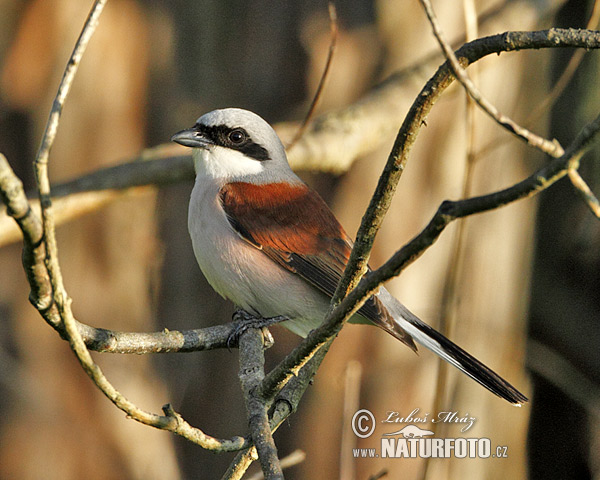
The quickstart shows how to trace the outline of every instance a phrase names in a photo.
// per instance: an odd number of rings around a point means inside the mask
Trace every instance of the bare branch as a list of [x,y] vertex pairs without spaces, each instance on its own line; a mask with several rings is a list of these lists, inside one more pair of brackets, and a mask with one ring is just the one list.
[[424,230],[397,252],[380,268],[365,275],[363,281],[346,296],[328,315],[321,326],[314,330],[276,367],[266,376],[261,387],[263,395],[269,396],[293,377],[319,349],[327,350],[344,324],[381,285],[401,272],[435,242],[446,226],[454,220],[494,209],[533,195],[548,188],[567,174],[568,170],[577,167],[580,158],[597,138],[600,130],[600,115],[583,129],[561,158],[554,159],[546,166],[520,182],[508,188],[489,194],[458,201],[447,201],[443,203]]
[[238,345],[228,344],[229,337],[235,330],[236,326],[232,323],[223,324],[199,329],[177,331],[166,329],[160,332],[122,332],[92,327],[78,322],[78,329],[88,349],[104,353],[131,354],[166,353],[182,353],[202,351],[225,348],[233,348]]
[[[265,392],[265,387],[261,384],[255,393],[255,395],[269,402],[271,398],[273,403],[269,411],[271,430],[274,432],[288,416],[295,412],[305,392],[313,378],[326,354],[326,349],[321,349],[311,358],[303,368],[299,369],[298,375],[292,378],[277,392],[272,393],[274,396],[269,397]],[[226,472],[222,478],[229,480],[237,479],[241,478],[252,462],[258,458],[255,447],[253,447],[245,451],[238,453]]]
[[206,434],[199,429],[191,426],[177,413],[173,409],[170,404],[163,405],[163,411],[166,417],[157,417],[161,419],[166,418],[169,422],[167,426],[146,424],[152,426],[172,432],[200,446],[205,449],[215,453],[234,452],[248,447],[250,443],[247,439],[237,436],[230,439],[217,439]]
[[424,8],[433,30],[433,32],[452,68],[454,74],[474,101],[493,119],[501,126],[525,141],[530,145],[554,157],[558,157],[564,153],[562,148],[556,140],[549,141],[524,128],[502,113],[490,102],[483,96],[479,90],[467,75],[459,60],[445,39],[434,11],[429,0],[420,0]]
[[576,169],[568,169],[568,175],[572,185],[573,185],[577,192],[584,201],[589,208],[592,213],[598,218],[600,218],[600,203],[598,199]]
[[55,328],[61,323],[52,298],[52,288],[47,273],[45,265],[46,252],[45,245],[42,241],[42,226],[39,217],[35,215],[30,206],[25,195],[22,182],[16,177],[4,155],[0,154],[0,196],[7,207],[7,213],[14,218],[22,232],[24,241],[22,259],[25,272],[31,288],[29,300],[49,324]]
[[[358,283],[360,278],[366,271],[370,252],[376,235],[390,204],[416,138],[422,126],[426,124],[426,117],[437,100],[455,78],[447,62],[441,66],[420,92],[404,120],[370,203],[361,223],[350,258],[332,301],[332,307]],[[567,47],[600,48],[600,33],[593,31],[566,29],[551,29],[537,32],[509,32],[479,39],[464,45],[456,52],[456,56],[465,67],[490,54],[536,48],[554,48]]]
[[596,119],[584,127],[564,154],[522,181],[508,188],[488,194],[457,201],[446,201],[442,203],[428,225],[413,239],[409,243],[399,250],[383,265],[377,270],[366,275],[364,281],[341,302],[339,309],[351,309],[353,305],[352,297],[362,298],[375,292],[379,286],[391,278],[400,274],[403,269],[415,260],[430,246],[434,243],[446,226],[454,220],[501,207],[522,199],[532,196],[548,188],[557,181],[567,175],[568,170],[577,167],[580,159],[584,154],[598,138],[600,131],[600,114]]
[[[79,326],[73,315],[71,308],[71,300],[66,293],[58,261],[48,171],[48,157],[59,123],[61,110],[83,53],[96,26],[106,0],[97,0],[91,10],[69,61],[58,90],[38,155],[35,162],[35,174],[41,201],[42,225],[41,231],[25,198],[20,182],[14,182],[14,175],[5,173],[11,171],[4,157],[2,157],[2,185],[8,183],[9,190],[2,190],[10,212],[24,229],[25,242],[25,255],[30,248],[38,249],[45,245],[45,250],[34,258],[40,279],[32,275],[33,280],[43,282],[45,292],[50,282],[52,302],[39,311],[45,316],[51,311],[51,322],[61,329],[83,368],[94,383],[112,403],[138,422],[184,436],[193,442],[213,451],[238,450],[247,446],[246,440],[240,437],[229,440],[217,440],[192,427],[169,407],[165,407],[165,416],[149,413],[139,408],[125,397],[109,382],[91,356],[79,332]],[[41,253],[45,254],[45,274],[41,271]],[[40,297],[36,297],[32,302],[38,306]],[[25,233],[30,228],[35,236]],[[14,203],[18,206],[19,211],[12,207]],[[27,245],[31,240],[37,243]]]
[[[412,74],[416,67],[411,67],[393,75],[353,105],[321,116],[309,125],[305,134],[288,153],[290,163],[294,169],[340,173],[346,171],[356,159],[372,152],[381,146],[381,142],[396,129],[396,123],[403,100],[402,86],[407,74]],[[180,154],[178,147],[161,146],[143,151],[140,156],[124,164],[96,171],[71,182],[53,187],[51,196],[65,196],[72,192],[115,189],[112,194],[100,194],[81,197],[77,200],[85,199],[85,206],[71,209],[76,202],[54,201],[55,224],[61,223],[114,200],[125,194],[137,194],[140,190],[129,190],[125,193],[121,189],[144,185],[164,185],[194,178],[191,156]],[[600,36],[597,31],[553,29],[539,32],[510,32],[480,39],[464,45],[456,54],[463,60],[472,63],[488,54],[539,48],[581,47],[587,49],[599,48]],[[410,111],[404,126],[414,126],[409,133],[403,126],[403,135],[416,135],[421,125],[414,121],[418,114],[420,122],[424,122],[429,110],[439,95],[449,84],[447,65],[443,65],[422,91]],[[0,217],[0,246],[19,239],[18,230]],[[410,148],[405,153],[398,147],[398,136],[393,154],[394,160],[402,169]],[[295,124],[278,124],[275,129],[284,137],[297,129]],[[432,86],[440,87],[440,92],[430,90]]]
[[47,174],[47,167],[49,154],[57,132],[63,106],[68,95],[74,78],[77,71],[83,55],[92,36],[97,26],[99,19],[107,0],[96,0],[94,3],[75,46],[63,75],[59,88],[51,109],[50,116],[45,129],[35,163],[37,172],[36,173],[37,180],[40,184],[41,195],[50,195],[50,186]]
[[239,360],[240,364],[239,377],[245,400],[250,432],[266,479],[284,479],[276,448],[269,423],[267,402],[255,394],[258,386],[264,378],[264,367],[263,336],[260,329],[249,328],[239,338],[240,348],[240,355]]

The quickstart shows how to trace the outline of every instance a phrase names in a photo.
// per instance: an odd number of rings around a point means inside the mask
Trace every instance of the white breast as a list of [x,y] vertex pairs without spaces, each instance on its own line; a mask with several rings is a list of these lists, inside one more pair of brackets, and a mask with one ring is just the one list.
[[196,180],[190,201],[188,220],[188,226],[196,258],[203,273],[212,287],[221,295],[245,310],[266,317],[284,315],[294,321],[282,324],[295,333],[304,336],[312,329],[319,325],[327,312],[328,302],[327,298],[303,280],[277,264],[259,250],[241,238],[231,227],[219,202],[218,195],[220,185],[208,178],[199,176]]

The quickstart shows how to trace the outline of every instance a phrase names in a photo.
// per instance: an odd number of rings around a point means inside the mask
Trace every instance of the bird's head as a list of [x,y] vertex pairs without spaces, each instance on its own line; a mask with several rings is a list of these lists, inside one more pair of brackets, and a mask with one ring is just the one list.
[[259,116],[246,110],[235,108],[228,108],[209,112],[200,117],[193,127],[176,133],[170,140],[193,149],[194,164],[197,175],[228,182],[233,181],[244,181],[254,183],[268,183],[284,181],[290,181],[295,178],[288,164],[285,150],[278,136],[271,126]]

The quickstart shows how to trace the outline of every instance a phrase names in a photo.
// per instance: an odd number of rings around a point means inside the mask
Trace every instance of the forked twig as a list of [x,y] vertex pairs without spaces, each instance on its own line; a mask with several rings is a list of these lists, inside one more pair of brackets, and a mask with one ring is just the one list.
[[[600,119],[597,119],[584,130],[564,155],[533,175],[510,188],[484,196],[442,204],[429,225],[409,244],[397,252],[382,268],[367,275],[364,282],[357,286],[359,278],[365,270],[371,245],[401,174],[414,139],[431,106],[453,79],[442,69],[425,88],[423,96],[416,101],[399,134],[361,228],[353,258],[348,266],[345,281],[335,294],[334,307],[323,325],[309,334],[306,340],[258,385],[253,387],[253,394],[273,402],[275,409],[269,412],[271,430],[296,407],[297,401],[277,400],[287,389],[299,399],[331,343],[344,323],[383,282],[397,274],[435,241],[447,224],[457,218],[493,209],[543,190],[576,166],[583,151],[598,134]],[[109,399],[118,407],[140,422],[175,432],[201,444],[213,445],[215,450],[228,451],[248,447],[250,442],[238,436],[226,441],[214,439],[191,427],[168,406],[164,407],[165,416],[155,415],[138,409],[111,385],[91,358],[72,313],[70,300],[65,291],[58,263],[47,165],[49,152],[55,136],[61,109],[70,87],[74,73],[97,22],[98,16],[106,1],[96,0],[70,60],[54,103],[36,162],[36,176],[40,192],[43,221],[42,237],[48,277],[50,281],[53,304],[47,307],[55,309],[73,349],[87,373]],[[502,51],[519,50],[517,43],[506,42]],[[304,383],[299,386],[292,385],[299,377],[305,375]],[[478,52],[466,61],[471,62],[486,54]],[[429,90],[433,84],[439,91]],[[33,221],[34,216],[23,218]]]
[[450,64],[454,74],[474,101],[493,119],[501,126],[519,138],[525,141],[530,145],[554,157],[558,157],[562,155],[564,151],[557,141],[549,141],[537,135],[518,124],[510,118],[502,113],[490,102],[484,97],[468,76],[466,72],[450,46],[445,39],[443,34],[441,28],[431,4],[430,0],[420,0],[424,8],[436,38],[442,49],[446,58]]
[[[583,154],[597,138],[600,127],[600,116],[584,127],[564,154],[522,181],[508,188],[489,194],[454,202],[444,202],[426,227],[412,240],[389,259],[382,267],[365,275],[363,281],[358,284],[358,280],[366,269],[366,263],[373,240],[394,192],[408,154],[425,117],[435,101],[452,82],[442,67],[423,89],[415,101],[400,131],[363,222],[343,278],[334,297],[335,303],[322,325],[313,331],[276,367],[267,374],[261,387],[263,396],[272,395],[288,381],[293,378],[319,349],[328,349],[341,327],[384,282],[397,275],[435,242],[447,225],[456,219],[491,210],[536,194],[546,189],[567,174],[568,170],[575,167]],[[503,35],[504,45],[512,50],[520,47],[525,36],[518,32],[511,32]],[[479,49],[469,60],[480,58],[486,54]],[[554,31],[532,33],[544,34],[548,40]],[[348,285],[355,287],[346,294]],[[487,37],[488,42],[494,37]]]
[[120,393],[108,380],[92,358],[79,331],[78,324],[71,309],[71,301],[65,289],[58,260],[54,220],[50,195],[50,183],[48,175],[48,162],[49,154],[55,138],[60,119],[60,115],[82,57],[99,21],[99,17],[107,0],[96,0],[89,14],[69,60],[58,90],[34,165],[36,180],[40,197],[42,224],[41,240],[45,247],[45,265],[52,290],[52,306],[58,313],[66,337],[72,349],[83,368],[94,383],[114,405],[125,412],[129,417],[147,425],[167,430],[183,436],[193,442],[213,451],[235,451],[249,444],[243,437],[235,437],[231,440],[219,440],[209,436],[200,430],[192,427],[173,411],[169,405],[164,407],[165,416],[149,413],[139,408]]

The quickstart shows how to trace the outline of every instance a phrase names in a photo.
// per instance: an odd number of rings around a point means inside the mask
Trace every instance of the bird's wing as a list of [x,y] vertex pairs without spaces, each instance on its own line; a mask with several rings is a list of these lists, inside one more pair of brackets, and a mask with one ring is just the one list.
[[[243,182],[233,182],[222,187],[219,197],[230,224],[240,236],[287,270],[298,275],[329,297],[333,295],[349,258],[352,247],[352,242],[322,198],[304,184],[274,183],[257,185]],[[386,308],[377,297],[373,296],[367,300],[358,313],[390,333],[416,351],[412,337],[395,322]]]

